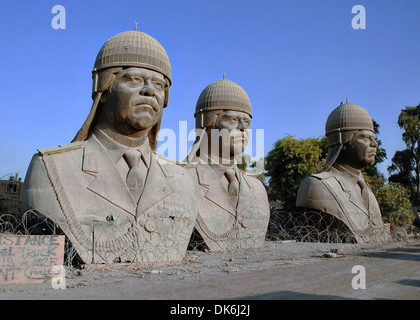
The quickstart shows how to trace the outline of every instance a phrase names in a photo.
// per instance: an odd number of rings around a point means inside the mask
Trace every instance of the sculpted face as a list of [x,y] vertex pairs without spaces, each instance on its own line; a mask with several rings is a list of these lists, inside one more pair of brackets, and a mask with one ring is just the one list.
[[248,143],[250,134],[249,130],[251,121],[251,117],[247,113],[236,111],[226,111],[219,116],[212,130],[216,129],[220,131],[229,133],[229,137],[222,136],[222,139],[218,139],[220,144],[219,149],[221,155],[228,154],[232,157],[234,157],[238,155],[244,151]]
[[161,117],[164,105],[165,97],[165,86],[166,82],[163,75],[151,70],[136,67],[132,67],[122,70],[116,77],[111,89],[104,97],[104,111],[108,120],[108,124],[115,129],[118,133],[130,135],[134,132],[149,130],[158,122]]
[[342,151],[345,158],[346,162],[356,169],[361,169],[365,167],[373,165],[375,162],[375,158],[378,145],[375,134],[368,130],[360,130],[355,132],[351,140],[346,146],[346,149]]

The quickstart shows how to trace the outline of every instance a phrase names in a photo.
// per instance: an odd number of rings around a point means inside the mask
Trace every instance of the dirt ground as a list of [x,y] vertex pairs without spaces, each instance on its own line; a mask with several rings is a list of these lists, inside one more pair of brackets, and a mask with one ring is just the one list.
[[[382,244],[342,244],[279,242],[266,242],[264,248],[241,251],[217,253],[189,251],[182,263],[145,265],[140,264],[92,265],[80,270],[66,266],[66,289],[53,289],[51,284],[36,284],[0,285],[0,300],[12,299],[37,300],[53,299],[64,300],[80,299],[85,300],[111,299],[138,300],[243,300],[288,300],[361,299],[365,300],[386,299],[397,299],[420,300],[420,239]],[[352,282],[363,273],[352,270],[355,265],[364,266],[366,289],[353,289]]]

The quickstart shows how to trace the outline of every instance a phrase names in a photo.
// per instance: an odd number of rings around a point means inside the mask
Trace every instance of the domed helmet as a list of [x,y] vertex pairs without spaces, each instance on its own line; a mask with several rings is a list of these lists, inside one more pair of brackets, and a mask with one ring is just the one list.
[[165,50],[157,40],[145,33],[137,31],[127,31],[118,34],[109,39],[102,47],[97,56],[95,61],[94,68],[92,72],[94,74],[103,69],[114,67],[139,67],[152,70],[162,74],[171,82],[171,68],[169,59]]
[[[93,81],[92,96],[94,99],[94,103],[88,117],[82,127],[77,134],[73,141],[83,141],[87,139],[91,130],[93,127],[97,109],[102,93],[109,88],[112,83],[109,79],[105,81],[100,81],[100,73],[108,69],[118,67],[138,67],[148,69],[162,74],[167,81],[167,86],[165,89],[165,99],[164,108],[168,103],[169,88],[171,84],[171,68],[169,59],[165,50],[159,42],[148,34],[135,30],[120,33],[112,37],[103,45],[96,58],[92,73]],[[157,134],[160,128],[161,118],[158,122],[149,132],[149,142],[153,150],[156,150],[157,142]]]
[[252,118],[252,108],[250,100],[244,89],[233,81],[223,79],[214,82],[206,87],[201,93],[196,104],[196,110],[194,116],[197,120],[197,127],[202,128],[204,127],[203,118],[205,112],[217,110],[221,110],[238,111],[246,113]]
[[196,129],[198,129],[202,132],[197,132],[197,139],[185,161],[193,161],[197,151],[199,150],[203,135],[205,134],[207,128],[212,126],[216,120],[218,116],[212,115],[209,120],[206,115],[213,111],[237,111],[247,113],[252,119],[252,108],[250,100],[244,89],[233,81],[227,80],[223,75],[223,79],[214,82],[207,86],[201,93],[196,104],[196,110],[194,116],[196,120]]
[[370,116],[366,110],[358,105],[346,102],[341,104],[331,112],[326,122],[325,129],[327,140],[328,154],[326,163],[324,167],[320,172],[328,170],[335,162],[344,144],[350,141],[352,136],[350,133],[355,130],[366,130],[374,132],[373,122]]

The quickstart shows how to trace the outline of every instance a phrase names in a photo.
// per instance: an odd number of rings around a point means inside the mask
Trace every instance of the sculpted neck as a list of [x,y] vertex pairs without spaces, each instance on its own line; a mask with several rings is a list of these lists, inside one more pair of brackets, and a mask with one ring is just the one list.
[[341,158],[340,158],[335,162],[345,169],[351,173],[357,176],[361,174],[361,169],[356,168],[343,159]]
[[202,161],[208,164],[216,164],[228,167],[231,167],[236,164],[236,162],[234,158],[232,159],[228,158],[228,159],[217,156],[211,155],[201,155],[200,158]]
[[123,134],[117,131],[109,126],[99,123],[98,123],[96,127],[103,132],[110,138],[118,143],[130,148],[135,148],[140,146],[144,144],[148,141],[148,134],[150,130],[139,131],[128,134]]

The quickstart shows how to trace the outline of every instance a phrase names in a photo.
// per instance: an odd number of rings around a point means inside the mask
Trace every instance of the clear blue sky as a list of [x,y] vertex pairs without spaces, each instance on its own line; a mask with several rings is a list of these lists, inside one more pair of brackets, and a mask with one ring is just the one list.
[[[252,129],[264,129],[264,154],[268,152],[276,141],[290,133],[298,138],[319,137],[323,135],[325,122],[330,112],[349,96],[349,101],[365,108],[380,125],[380,137],[389,159],[379,168],[384,174],[395,152],[404,148],[397,122],[400,111],[408,105],[416,106],[420,101],[420,0],[380,0],[365,1],[331,0],[259,1],[237,0],[122,0],[118,1],[40,0],[5,0],[0,2],[0,27],[2,38],[0,54],[1,67],[0,104],[1,125],[0,144],[0,176],[17,173],[23,179],[30,161],[37,148],[50,147],[70,143],[91,109],[91,72],[95,58],[102,45],[115,34],[134,29],[134,21],[138,20],[138,29],[156,38],[165,48],[171,61],[173,84],[170,91],[169,105],[163,115],[162,127],[178,131],[178,121],[187,121],[188,131],[193,130],[195,125],[193,116],[198,96],[207,85],[222,78],[224,70],[227,78],[241,85],[249,95],[253,108]],[[55,15],[50,12],[56,4],[66,8],[66,30],[54,30],[50,24]],[[366,29],[353,30],[351,23],[353,18],[352,7],[359,4],[366,8]]]

